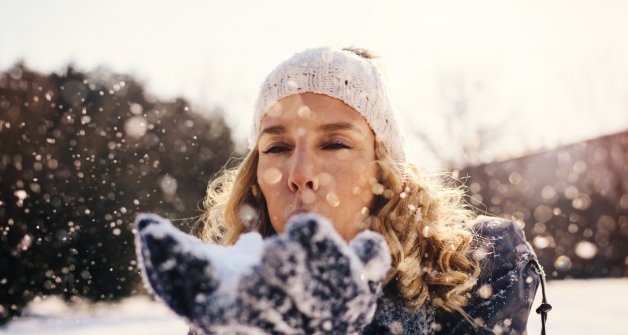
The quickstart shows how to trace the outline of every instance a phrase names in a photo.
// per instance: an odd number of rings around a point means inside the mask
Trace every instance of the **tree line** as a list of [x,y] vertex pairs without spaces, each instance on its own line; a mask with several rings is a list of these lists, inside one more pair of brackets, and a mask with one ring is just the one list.
[[[83,72],[69,65],[62,73],[41,74],[19,63],[0,74],[0,325],[19,313],[29,301],[40,296],[59,295],[70,301],[81,297],[96,301],[116,300],[130,295],[138,288],[139,279],[133,246],[132,222],[137,212],[155,212],[170,218],[187,218],[200,214],[199,205],[210,177],[222,167],[235,150],[230,131],[219,112],[206,117],[193,110],[185,99],[162,101],[147,93],[140,82],[130,76],[101,69]],[[190,220],[181,220],[179,224],[184,231],[189,229]]]

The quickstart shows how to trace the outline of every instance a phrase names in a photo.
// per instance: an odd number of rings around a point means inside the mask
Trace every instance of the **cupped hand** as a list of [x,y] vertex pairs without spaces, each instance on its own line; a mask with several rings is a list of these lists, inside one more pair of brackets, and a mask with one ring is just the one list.
[[243,234],[234,246],[208,245],[175,229],[169,221],[152,214],[140,214],[136,220],[136,246],[141,270],[147,286],[175,312],[188,320],[197,331],[207,334],[357,334],[371,321],[375,312],[377,298],[381,292],[381,284],[390,266],[390,254],[383,236],[369,231],[360,232],[349,244],[343,241],[326,219],[314,214],[303,214],[292,218],[284,234],[262,240],[258,233]]

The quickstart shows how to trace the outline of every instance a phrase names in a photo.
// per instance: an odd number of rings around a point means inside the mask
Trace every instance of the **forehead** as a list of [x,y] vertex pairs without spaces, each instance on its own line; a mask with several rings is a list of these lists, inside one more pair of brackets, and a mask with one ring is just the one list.
[[326,95],[313,93],[305,93],[292,95],[282,98],[267,111],[261,121],[260,130],[268,126],[280,123],[305,121],[305,124],[317,124],[325,122],[348,122],[367,131],[371,130],[367,122],[357,111],[340,100]]

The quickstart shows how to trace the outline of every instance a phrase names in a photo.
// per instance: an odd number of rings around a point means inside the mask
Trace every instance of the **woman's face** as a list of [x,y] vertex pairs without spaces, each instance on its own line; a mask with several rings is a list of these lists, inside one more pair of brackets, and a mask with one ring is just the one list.
[[356,111],[339,100],[325,95],[310,93],[287,96],[279,101],[262,117],[258,140],[259,160],[257,168],[257,180],[265,199],[273,228],[279,233],[283,232],[287,221],[291,215],[306,211],[315,212],[327,217],[345,240],[351,240],[362,228],[360,224],[368,214],[368,210],[373,198],[372,188],[376,183],[376,173],[374,135],[364,118]]

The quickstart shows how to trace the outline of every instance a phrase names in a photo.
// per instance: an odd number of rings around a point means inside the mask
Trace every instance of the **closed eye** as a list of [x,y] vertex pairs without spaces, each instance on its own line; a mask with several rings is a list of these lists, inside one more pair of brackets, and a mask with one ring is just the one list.
[[286,145],[278,144],[273,144],[263,151],[262,150],[262,154],[277,154],[285,152],[290,150],[290,147]]
[[325,150],[332,150],[349,149],[352,147],[351,146],[342,142],[336,141],[332,142],[330,142],[323,144],[322,149]]

